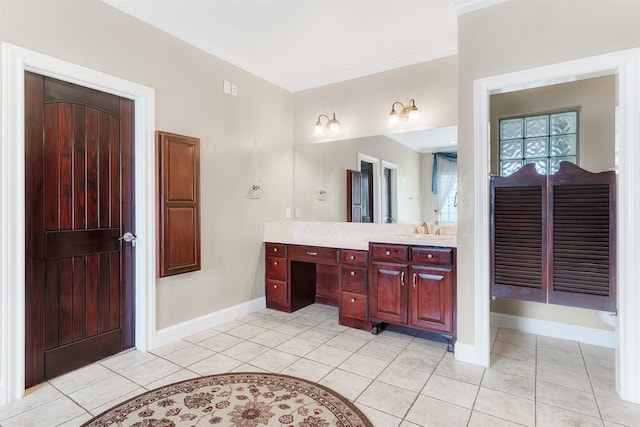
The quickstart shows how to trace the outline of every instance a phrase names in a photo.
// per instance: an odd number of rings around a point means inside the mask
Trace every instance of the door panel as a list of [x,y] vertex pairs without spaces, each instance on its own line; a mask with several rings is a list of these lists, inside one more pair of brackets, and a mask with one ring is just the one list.
[[31,298],[27,301],[26,358],[26,386],[30,386],[133,346],[133,252],[130,244],[122,245],[118,239],[125,231],[133,231],[133,101],[26,72],[25,84],[26,138],[26,238],[29,243],[27,249],[26,294]]
[[453,332],[453,314],[451,308],[453,304],[453,281],[451,268],[443,268],[412,266],[410,272],[412,280],[410,296],[410,325],[413,326],[441,332]]
[[407,298],[405,280],[407,269],[405,265],[392,264],[374,263],[370,273],[372,276],[370,281],[372,294],[370,297],[370,312],[373,319],[394,323],[407,324]]

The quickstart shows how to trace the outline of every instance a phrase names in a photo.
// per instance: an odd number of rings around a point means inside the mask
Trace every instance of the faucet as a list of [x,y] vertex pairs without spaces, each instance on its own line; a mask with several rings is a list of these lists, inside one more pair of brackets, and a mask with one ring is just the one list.
[[429,229],[427,224],[425,223],[427,222],[423,222],[421,225],[421,226],[423,230],[424,234],[429,234]]

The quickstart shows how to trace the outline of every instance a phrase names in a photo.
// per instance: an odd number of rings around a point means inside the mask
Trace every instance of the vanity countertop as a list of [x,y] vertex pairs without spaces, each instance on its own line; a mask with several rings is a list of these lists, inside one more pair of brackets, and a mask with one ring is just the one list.
[[368,250],[369,242],[414,245],[456,247],[456,235],[413,234],[414,225],[408,224],[376,224],[354,223],[321,222],[288,221],[286,222],[266,222],[264,228],[264,242],[330,247],[347,249]]

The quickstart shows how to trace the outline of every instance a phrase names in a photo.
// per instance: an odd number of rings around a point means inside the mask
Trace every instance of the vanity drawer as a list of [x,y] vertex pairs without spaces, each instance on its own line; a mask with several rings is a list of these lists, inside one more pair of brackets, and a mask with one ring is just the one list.
[[365,294],[367,293],[367,275],[368,269],[366,268],[352,267],[342,266],[341,271],[341,287],[342,291],[358,292]]
[[281,256],[283,257],[287,255],[286,252],[286,244],[274,243],[266,243],[266,249],[265,251],[267,256],[278,255],[276,256]]
[[368,296],[357,293],[343,291],[341,295],[340,312],[342,316],[355,319],[367,320]]
[[286,258],[272,257],[270,256],[266,258],[266,277],[270,279],[281,280],[286,280],[287,261]]
[[289,257],[292,259],[314,262],[335,263],[339,261],[338,254],[339,256],[339,249],[335,248],[322,247],[299,245],[289,245],[288,250]]
[[368,262],[368,251],[343,249],[341,252],[341,260],[342,264],[354,265],[359,266],[366,266]]
[[370,246],[372,260],[377,261],[388,261],[405,262],[409,260],[409,250],[408,246],[400,245],[372,244]]
[[412,262],[416,264],[439,265],[453,265],[453,249],[449,248],[418,247],[417,247],[411,248]]
[[267,280],[266,283],[265,295],[266,297],[266,307],[279,310],[290,311],[289,301],[288,300],[287,283],[283,281],[271,280]]

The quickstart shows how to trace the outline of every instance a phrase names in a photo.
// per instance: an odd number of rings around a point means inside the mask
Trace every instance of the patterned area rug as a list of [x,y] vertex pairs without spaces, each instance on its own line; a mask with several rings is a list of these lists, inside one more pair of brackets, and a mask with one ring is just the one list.
[[235,373],[208,376],[179,382],[150,391],[118,405],[87,422],[82,426],[124,426],[147,427],[194,426],[214,425],[240,427],[278,426],[305,427],[374,427],[364,414],[344,397],[324,386],[301,379],[285,375],[258,373]]

